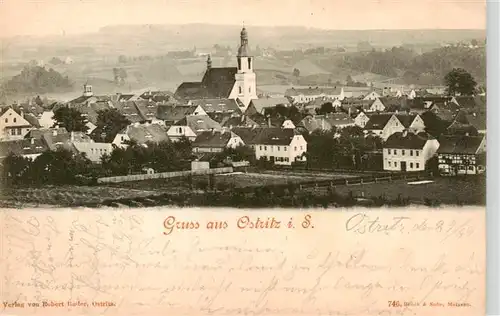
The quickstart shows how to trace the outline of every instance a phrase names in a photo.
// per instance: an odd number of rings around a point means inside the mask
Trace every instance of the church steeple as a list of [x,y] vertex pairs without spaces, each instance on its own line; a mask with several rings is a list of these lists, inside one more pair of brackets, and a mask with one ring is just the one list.
[[245,27],[243,27],[240,34],[240,46],[238,50],[238,57],[248,57],[250,56],[250,52],[248,46],[248,34]]

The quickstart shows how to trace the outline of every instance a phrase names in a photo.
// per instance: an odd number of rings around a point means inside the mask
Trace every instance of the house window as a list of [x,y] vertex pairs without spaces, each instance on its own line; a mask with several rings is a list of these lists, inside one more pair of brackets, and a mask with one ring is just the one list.
[[417,149],[416,154],[416,156],[419,156],[419,151]]
[[397,155],[397,150],[394,150],[394,155]]
[[474,166],[468,166],[468,170],[471,171],[475,170],[474,169]]
[[389,167],[391,167],[391,161],[389,161],[388,164]]
[[15,135],[16,134],[16,130],[14,129],[11,130],[11,135]]
[[419,169],[419,163],[416,163],[416,168]]
[[397,161],[394,162],[394,167],[397,167]]
[[262,150],[262,146],[259,146],[259,149]]
[[284,151],[287,151],[287,147],[285,145],[284,147]]
[[285,159],[286,162],[289,162],[289,158],[287,156]]
[[413,156],[413,150],[410,150],[410,156]]
[[8,118],[6,118],[5,121],[5,123],[8,123]]
[[300,146],[300,150],[303,150],[303,146]]
[[17,134],[20,135],[22,134],[22,129],[20,128],[17,129]]
[[277,150],[280,151],[280,146],[277,146]]
[[17,122],[17,118],[13,118],[13,122],[16,123]]
[[264,150],[268,151],[267,150],[267,146],[264,146]]
[[249,87],[249,93],[251,93],[251,87]]
[[410,169],[413,169],[413,163],[410,163]]
[[297,147],[295,145],[294,150],[295,151],[297,151]]
[[402,150],[402,154],[404,157],[405,153],[405,150]]

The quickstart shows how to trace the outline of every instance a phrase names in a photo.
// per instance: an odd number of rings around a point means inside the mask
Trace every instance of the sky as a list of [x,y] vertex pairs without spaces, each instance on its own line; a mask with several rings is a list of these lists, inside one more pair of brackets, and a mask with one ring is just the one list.
[[117,0],[0,0],[0,38],[21,35],[32,35],[73,34],[93,32],[104,26],[126,24],[171,24],[204,23],[234,25],[288,26],[292,25],[328,29],[349,29],[353,30],[372,29],[486,29],[486,0],[305,0]]

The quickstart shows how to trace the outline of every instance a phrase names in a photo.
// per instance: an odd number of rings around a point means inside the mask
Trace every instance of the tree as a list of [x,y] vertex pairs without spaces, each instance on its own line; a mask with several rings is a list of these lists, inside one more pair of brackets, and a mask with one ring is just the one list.
[[300,70],[298,68],[294,68],[293,72],[293,76],[297,78],[300,76]]
[[477,39],[472,39],[471,41],[471,45],[474,46],[478,46],[478,42]]
[[353,79],[352,79],[351,75],[348,75],[346,78],[346,83],[348,86],[352,84],[353,83]]
[[470,73],[468,73],[465,69],[461,68],[455,68],[445,76],[444,80],[447,87],[447,94],[453,96],[458,95],[462,95],[469,96],[474,94],[476,89],[477,83]]
[[54,112],[54,118],[55,122],[54,126],[64,127],[69,133],[74,131],[79,132],[85,132],[89,129],[86,125],[86,120],[82,113],[77,110],[73,108],[65,107],[61,107]]
[[30,160],[21,156],[16,155],[11,153],[4,159],[3,164],[2,173],[2,178],[6,180],[10,183],[17,183],[22,177],[29,166]]
[[94,140],[101,142],[112,142],[117,133],[118,133],[131,123],[123,114],[122,114],[116,109],[106,109],[98,112],[97,122],[96,127],[96,131],[92,134],[94,134]]
[[334,112],[334,108],[332,102],[326,102],[321,105],[320,109],[317,110],[317,114],[321,115],[325,114],[332,113]]

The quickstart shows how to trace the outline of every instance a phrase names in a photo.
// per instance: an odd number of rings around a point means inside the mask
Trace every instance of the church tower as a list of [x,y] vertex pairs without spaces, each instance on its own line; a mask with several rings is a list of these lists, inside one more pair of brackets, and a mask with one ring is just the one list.
[[248,45],[248,34],[244,26],[240,34],[240,45],[237,56],[237,72],[235,75],[235,86],[232,94],[242,102],[246,109],[252,99],[257,99],[256,82],[256,75],[253,70],[254,64],[253,56],[250,53]]

